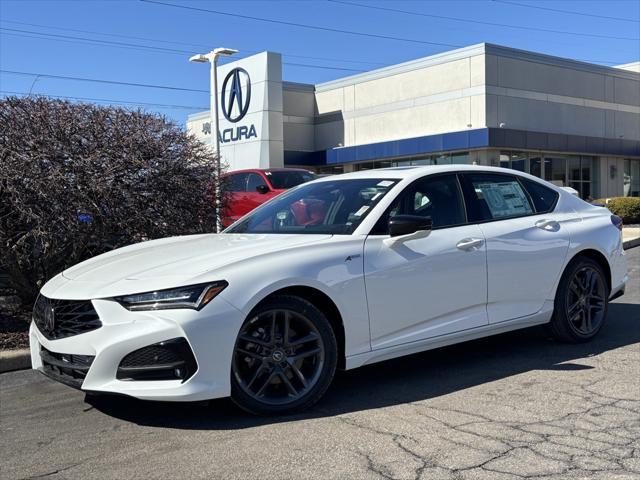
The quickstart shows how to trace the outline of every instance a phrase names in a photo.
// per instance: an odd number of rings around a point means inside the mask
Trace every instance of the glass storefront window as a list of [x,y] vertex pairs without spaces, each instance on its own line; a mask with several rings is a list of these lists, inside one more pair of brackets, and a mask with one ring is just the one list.
[[524,152],[500,152],[500,167],[513,169],[519,171],[528,173],[528,154]]
[[542,178],[542,159],[539,157],[533,157],[529,159],[530,163],[530,174],[540,178]]
[[[458,153],[436,155],[419,158],[419,157],[394,161],[392,163],[393,166],[414,166],[437,165],[464,164],[469,164],[469,152],[462,152]],[[381,168],[377,166],[373,168]]]
[[545,156],[544,163],[544,179],[558,186],[567,186],[566,169],[566,158],[558,157],[549,157]]
[[499,165],[497,166],[504,168],[510,168],[510,154],[507,152],[501,152],[499,156]]
[[640,197],[640,159],[625,159],[624,162],[623,182],[624,190],[624,196]]
[[415,160],[411,162],[411,165],[423,166],[427,165],[431,165],[433,164],[431,160],[432,159],[427,158],[425,159],[421,159]]
[[581,159],[581,167],[582,181],[591,181],[592,179],[593,160],[591,157],[587,157],[583,156]]
[[328,166],[317,168],[317,173],[320,174],[340,174],[344,173],[344,166],[342,165],[337,165],[335,166]]
[[569,181],[573,182],[582,180],[581,174],[580,161],[580,157],[572,157],[567,160],[568,177]]
[[468,164],[469,162],[469,154],[466,152],[462,153],[455,153],[451,155],[451,164]]
[[578,191],[582,199],[588,199],[592,197],[592,191],[594,191],[592,180],[594,180],[593,169],[593,161],[592,157],[581,156],[583,157],[573,157],[567,158],[567,165],[568,185]]
[[598,190],[596,165],[594,157],[584,156],[569,156],[538,154],[513,151],[500,151],[499,166],[528,173],[551,182],[558,186],[570,186],[579,192],[581,198],[586,199],[596,194]]

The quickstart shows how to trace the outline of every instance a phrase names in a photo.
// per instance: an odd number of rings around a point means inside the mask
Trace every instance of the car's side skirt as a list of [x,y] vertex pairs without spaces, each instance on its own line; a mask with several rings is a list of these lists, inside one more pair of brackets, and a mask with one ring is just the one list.
[[420,352],[464,342],[546,323],[550,321],[554,308],[552,300],[547,300],[540,311],[532,315],[502,322],[495,324],[490,324],[449,334],[418,341],[416,341],[363,353],[346,357],[346,366],[347,370],[374,363]]

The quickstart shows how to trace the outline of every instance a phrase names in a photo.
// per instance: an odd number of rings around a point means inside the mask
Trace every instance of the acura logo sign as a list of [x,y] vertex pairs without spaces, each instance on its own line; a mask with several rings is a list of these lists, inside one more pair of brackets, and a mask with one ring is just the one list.
[[251,86],[249,74],[242,68],[235,68],[229,72],[224,81],[222,86],[221,105],[223,114],[226,119],[233,123],[240,121],[246,114],[248,110],[251,96]]

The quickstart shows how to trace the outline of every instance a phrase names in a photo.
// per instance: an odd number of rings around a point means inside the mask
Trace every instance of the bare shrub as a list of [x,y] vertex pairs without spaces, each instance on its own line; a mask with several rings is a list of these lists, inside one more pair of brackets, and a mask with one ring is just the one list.
[[26,304],[32,302],[44,282],[67,267],[89,257],[120,246],[154,238],[215,231],[215,216],[213,196],[215,181],[214,155],[207,147],[162,116],[138,111],[35,97],[26,98],[6,97],[0,101],[0,268],[8,272],[10,285]]

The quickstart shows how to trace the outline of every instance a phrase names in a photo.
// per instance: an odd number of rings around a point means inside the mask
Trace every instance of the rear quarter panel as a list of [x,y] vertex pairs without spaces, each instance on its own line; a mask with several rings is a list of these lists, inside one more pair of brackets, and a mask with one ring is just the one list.
[[602,254],[608,261],[611,271],[611,286],[613,292],[626,282],[627,269],[621,233],[611,222],[611,213],[607,208],[590,205],[575,197],[570,196],[565,203],[576,212],[576,221],[571,223],[571,240],[567,264],[577,255],[586,250],[594,250]]

